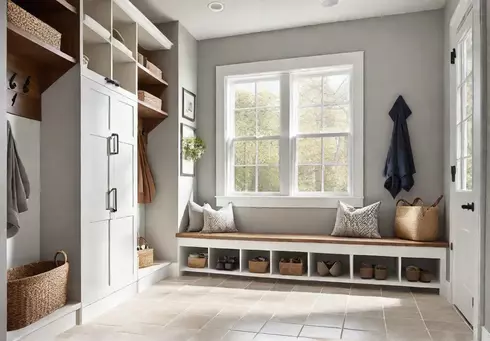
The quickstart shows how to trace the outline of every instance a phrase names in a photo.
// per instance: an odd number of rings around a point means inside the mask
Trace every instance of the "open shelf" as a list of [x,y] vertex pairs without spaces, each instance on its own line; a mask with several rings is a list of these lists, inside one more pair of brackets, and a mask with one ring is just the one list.
[[168,114],[162,110],[157,109],[146,103],[140,100],[138,102],[138,109],[139,117],[142,118],[164,119],[168,117]]
[[159,78],[152,73],[151,74],[150,70],[143,66],[142,64],[138,63],[138,80],[140,84],[151,85],[157,85],[168,86],[168,83],[164,80],[160,78]]
[[65,0],[44,0],[41,7],[39,7],[39,0],[18,0],[17,3],[21,5],[21,7],[25,9],[31,13],[36,14],[40,12],[40,11],[53,13],[54,12],[63,11],[67,11],[66,10],[75,14],[77,13],[77,8]]
[[86,43],[94,44],[109,43],[110,33],[101,25],[91,18],[86,15],[83,22],[84,24],[83,40]]
[[[113,40],[112,44],[113,46],[113,58],[114,62],[119,63],[127,63],[136,62],[134,58],[128,54],[125,50],[125,46],[120,42],[114,39]],[[133,53],[128,49],[127,51],[131,53]]]
[[[76,59],[73,57],[50,45],[43,42],[34,36],[10,23],[7,23],[7,47],[9,54],[28,59],[34,63],[42,66],[41,71],[45,70],[50,75],[45,78],[48,79],[52,79],[53,81],[57,79],[77,63]],[[44,89],[52,85],[47,81],[43,86]]]

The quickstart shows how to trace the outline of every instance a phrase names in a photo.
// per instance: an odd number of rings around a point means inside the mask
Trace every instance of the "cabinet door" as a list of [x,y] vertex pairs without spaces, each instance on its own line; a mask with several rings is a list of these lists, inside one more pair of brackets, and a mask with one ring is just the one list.
[[109,127],[109,123],[111,107],[111,92],[102,86],[90,80],[83,79],[82,84],[82,116],[81,143],[82,158],[81,162],[82,212],[82,222],[94,222],[110,219],[110,213],[108,209],[109,169],[108,143],[110,134]]
[[82,301],[84,306],[92,303],[108,295],[111,291],[109,255],[109,220],[105,221],[85,224],[81,233],[82,247]]
[[131,144],[135,144],[137,139],[137,102],[116,93],[111,99],[110,128],[111,132],[118,134],[121,142],[126,142]]
[[111,290],[118,290],[134,282],[136,279],[137,270],[136,265],[136,243],[135,220],[134,216],[120,218],[111,220],[110,225],[110,263],[111,285]]

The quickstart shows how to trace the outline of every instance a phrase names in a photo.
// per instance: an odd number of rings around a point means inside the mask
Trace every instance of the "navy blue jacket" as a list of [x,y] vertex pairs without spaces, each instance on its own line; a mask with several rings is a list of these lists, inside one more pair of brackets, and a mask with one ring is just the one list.
[[414,180],[413,176],[416,172],[413,157],[407,123],[407,119],[413,113],[402,96],[399,96],[389,114],[394,123],[393,132],[384,170],[384,175],[386,179],[384,186],[391,194],[395,198],[401,190],[410,191],[414,184]]

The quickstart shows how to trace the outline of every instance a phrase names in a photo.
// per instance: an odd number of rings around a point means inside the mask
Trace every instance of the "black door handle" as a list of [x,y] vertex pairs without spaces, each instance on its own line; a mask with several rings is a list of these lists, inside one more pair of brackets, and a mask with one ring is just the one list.
[[[108,140],[109,146],[109,155],[115,155],[119,154],[119,135],[115,133],[112,133]],[[111,141],[114,140],[114,150],[112,147]]]
[[[109,207],[109,211],[113,213],[117,212],[117,188],[112,188],[108,193]],[[111,194],[114,193],[113,200],[114,206],[111,206],[110,201],[111,203]]]
[[475,207],[474,202],[470,203],[464,204],[460,207],[465,210],[469,210],[474,211],[475,209]]

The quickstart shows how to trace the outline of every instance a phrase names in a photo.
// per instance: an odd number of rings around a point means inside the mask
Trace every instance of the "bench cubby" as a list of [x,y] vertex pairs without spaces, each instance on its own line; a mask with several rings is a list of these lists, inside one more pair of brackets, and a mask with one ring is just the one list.
[[[190,251],[207,249],[209,254],[209,266],[205,269],[194,269],[186,267],[186,261],[180,260],[179,272],[195,272],[250,277],[255,277],[331,283],[343,283],[439,289],[445,289],[442,279],[446,279],[446,250],[449,244],[445,242],[416,242],[390,238],[371,239],[342,238],[329,236],[237,233],[219,234],[177,233],[179,251],[179,257],[186,257]],[[359,267],[362,262],[387,266],[389,273],[387,280],[361,279],[359,275]],[[300,257],[305,265],[305,273],[301,276],[287,276],[279,274],[279,262],[281,258],[287,259]],[[404,268],[409,265],[415,265],[431,271],[434,275],[434,279],[430,283],[414,282],[408,282],[404,275]],[[328,276],[323,277],[318,274],[316,265],[317,261],[342,261],[343,275],[338,277]],[[224,271],[216,270],[216,263],[219,256],[237,256],[240,260],[240,267],[235,271]],[[248,261],[258,256],[268,257],[270,261],[270,271],[266,273],[251,273],[248,268]]]

